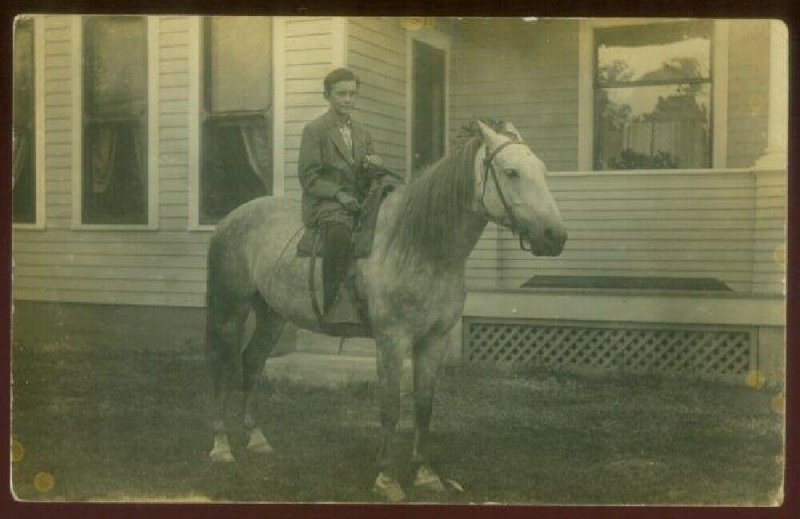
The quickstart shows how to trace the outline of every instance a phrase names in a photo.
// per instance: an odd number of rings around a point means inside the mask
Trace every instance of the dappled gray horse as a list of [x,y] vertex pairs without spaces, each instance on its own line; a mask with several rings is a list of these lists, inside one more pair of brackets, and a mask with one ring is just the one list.
[[[384,498],[395,502],[405,497],[398,481],[396,431],[401,405],[401,374],[404,355],[412,352],[415,422],[413,453],[415,484],[440,492],[445,487],[428,462],[426,448],[436,380],[446,349],[446,336],[462,314],[465,300],[465,262],[490,220],[511,229],[520,237],[520,245],[538,255],[560,255],[567,237],[560,214],[547,186],[544,163],[533,154],[510,123],[485,124],[478,120],[471,135],[458,144],[452,152],[388,196],[379,213],[371,255],[356,262],[356,290],[368,305],[368,317],[376,343],[382,441],[374,490]],[[301,213],[298,201],[280,197],[256,199],[237,208],[219,224],[210,241],[208,263],[207,353],[216,395],[212,461],[233,461],[225,427],[226,394],[225,373],[230,373],[239,355],[242,362],[245,412],[243,421],[250,435],[248,450],[265,453],[272,449],[254,418],[254,385],[287,320],[302,328],[319,331],[308,292],[308,259],[294,255]],[[255,317],[255,330],[244,325]],[[318,270],[316,287],[322,287],[321,274]]]

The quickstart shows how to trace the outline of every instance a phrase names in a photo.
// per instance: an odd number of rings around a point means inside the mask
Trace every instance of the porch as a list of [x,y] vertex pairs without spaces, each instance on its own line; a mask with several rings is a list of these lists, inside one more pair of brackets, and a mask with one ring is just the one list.
[[[532,258],[519,247],[509,231],[497,228],[483,239],[467,265],[470,288],[461,329],[453,334],[453,348],[465,361],[508,365],[541,364],[578,370],[666,371],[687,376],[699,375],[736,382],[782,384],[784,374],[786,169],[743,169],[586,172],[551,172],[549,182],[571,235],[563,254],[555,258]],[[721,286],[730,290],[683,290],[576,288],[584,277],[625,279],[654,278],[665,282],[707,280],[706,287]],[[530,278],[557,276],[575,283],[575,288],[519,288]]]

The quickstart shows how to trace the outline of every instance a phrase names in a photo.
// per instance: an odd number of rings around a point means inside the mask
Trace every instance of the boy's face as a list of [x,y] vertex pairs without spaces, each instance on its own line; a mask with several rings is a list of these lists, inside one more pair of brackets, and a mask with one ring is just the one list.
[[358,87],[353,79],[348,81],[340,81],[333,84],[327,98],[330,105],[333,110],[340,115],[345,116],[349,116],[355,107],[356,102],[358,95]]

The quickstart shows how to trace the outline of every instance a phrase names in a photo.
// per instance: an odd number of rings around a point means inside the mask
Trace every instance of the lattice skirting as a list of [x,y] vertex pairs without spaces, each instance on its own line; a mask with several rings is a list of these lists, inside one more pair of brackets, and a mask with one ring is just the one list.
[[748,370],[755,368],[757,334],[755,329],[727,327],[690,327],[670,325],[541,322],[529,320],[493,320],[478,318],[465,318],[463,325],[463,341],[465,357],[468,362],[510,366],[542,366],[588,370],[608,370],[644,373],[668,373],[701,375],[722,378],[743,379]]

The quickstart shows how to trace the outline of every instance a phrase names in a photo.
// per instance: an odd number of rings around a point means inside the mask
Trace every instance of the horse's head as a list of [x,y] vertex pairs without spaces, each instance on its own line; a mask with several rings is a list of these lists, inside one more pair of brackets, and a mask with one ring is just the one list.
[[507,227],[520,236],[521,244],[527,241],[534,255],[558,256],[562,251],[568,235],[559,211],[546,182],[546,166],[524,143],[516,129],[509,123],[503,123],[501,131],[496,131],[479,120],[478,125],[484,142],[476,157],[477,194],[476,203],[491,221]]

